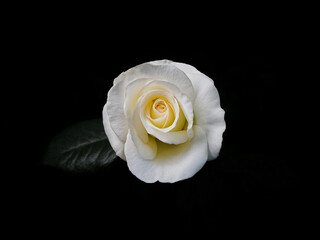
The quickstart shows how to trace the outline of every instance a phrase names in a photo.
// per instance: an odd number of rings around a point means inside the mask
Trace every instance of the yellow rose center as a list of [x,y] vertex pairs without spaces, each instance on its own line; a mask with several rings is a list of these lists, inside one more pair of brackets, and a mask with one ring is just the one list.
[[165,91],[159,90],[154,90],[148,92],[144,97],[142,102],[143,114],[147,121],[145,123],[151,126],[161,129],[165,132],[169,132],[180,131],[184,129],[186,121],[183,111],[182,111],[178,102],[176,98]]
[[166,111],[167,109],[166,105],[162,102],[159,103],[158,102],[155,106],[155,108],[158,112],[162,113]]
[[146,112],[149,119],[156,127],[160,128],[164,128],[168,127],[172,125],[175,119],[175,115],[172,104],[164,97],[158,97],[150,102],[147,107]]

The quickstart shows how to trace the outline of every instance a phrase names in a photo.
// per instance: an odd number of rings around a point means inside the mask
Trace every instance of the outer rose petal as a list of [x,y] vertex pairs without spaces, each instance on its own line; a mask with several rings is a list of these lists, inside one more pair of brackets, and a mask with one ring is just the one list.
[[[207,85],[207,89],[203,88],[199,89],[199,94],[195,101],[195,112],[197,124],[203,127],[207,134],[209,151],[209,156],[208,160],[212,160],[218,157],[221,148],[223,137],[223,133],[226,128],[226,124],[224,120],[224,116],[225,114],[224,109],[220,108],[219,97],[218,93],[212,82],[211,86]],[[206,110],[209,108],[215,109],[211,111]]]
[[143,159],[137,150],[134,143],[133,144],[131,133],[129,132],[125,146],[125,154],[127,158],[128,167],[133,174],[144,182],[151,183],[156,181],[165,182],[174,182],[186,179],[191,177],[203,167],[207,160],[208,152],[206,133],[198,126],[194,126],[194,137],[189,141],[183,144],[177,145],[171,145],[158,142],[158,152],[156,156],[152,161]]
[[[115,85],[109,90],[108,95],[107,103],[105,104],[106,110],[107,114],[108,113],[110,125],[114,132],[118,137],[121,141],[125,142],[128,130],[127,120],[126,120],[124,112],[125,87],[125,81],[120,81],[119,83]],[[126,76],[123,72],[121,75],[119,75],[118,79],[122,79]]]
[[146,78],[156,80],[160,80],[172,83],[179,88],[181,92],[187,96],[190,100],[194,101],[194,93],[191,81],[190,80],[185,73],[175,66],[172,61],[166,60],[159,60],[161,61],[156,61],[144,63],[134,67],[125,72],[126,77],[118,78],[114,81],[114,84],[118,84],[122,81],[126,81],[126,85],[133,81],[137,80],[135,79]]
[[225,112],[220,106],[220,101],[219,94],[214,84],[213,80],[208,77],[202,73],[192,66],[182,63],[174,63],[178,68],[185,72],[188,77],[191,81],[193,85],[195,92],[196,97],[194,102],[195,124],[201,126],[205,130],[208,140],[209,156],[208,160],[212,160],[216,158],[219,154],[221,148],[222,142],[222,135],[225,130],[226,126],[224,118]]
[[110,125],[109,118],[107,111],[106,104],[103,109],[103,121],[104,129],[108,137],[110,143],[112,147],[118,156],[124,160],[126,159],[124,153],[124,142],[122,142],[114,132]]

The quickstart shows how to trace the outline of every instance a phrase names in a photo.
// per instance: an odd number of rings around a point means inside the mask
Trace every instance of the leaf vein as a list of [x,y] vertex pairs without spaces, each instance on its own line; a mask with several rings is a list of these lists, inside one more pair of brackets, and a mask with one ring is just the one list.
[[75,147],[72,147],[68,149],[61,152],[63,154],[67,153],[71,151],[85,147],[89,145],[94,144],[99,142],[104,141],[108,138],[104,137],[103,139],[100,139],[86,143],[81,144]]

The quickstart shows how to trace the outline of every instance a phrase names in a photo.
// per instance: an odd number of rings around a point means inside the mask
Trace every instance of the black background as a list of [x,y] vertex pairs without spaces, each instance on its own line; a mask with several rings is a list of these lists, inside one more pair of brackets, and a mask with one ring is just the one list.
[[[92,227],[93,231],[102,231],[134,229],[138,232],[147,230],[164,233],[173,230],[187,234],[199,229],[211,231],[238,227],[246,232],[256,228],[266,231],[291,229],[299,224],[303,211],[301,192],[301,154],[297,151],[292,119],[295,113],[291,103],[295,93],[287,86],[292,80],[290,73],[296,55],[291,52],[292,46],[284,32],[267,23],[260,23],[245,31],[241,23],[218,34],[212,25],[203,30],[195,27],[189,27],[193,37],[187,38],[185,28],[172,32],[155,25],[146,35],[145,29],[126,23],[123,29],[93,29],[87,27],[85,32],[81,26],[48,23],[31,33],[32,40],[23,46],[21,61],[27,62],[22,85],[23,97],[21,113],[26,119],[18,125],[23,133],[24,142],[17,154],[21,154],[19,165],[10,169],[11,178],[18,183],[18,188],[14,190],[14,203],[20,214],[21,221],[28,222],[35,229],[41,229],[50,234],[63,229],[78,233]],[[155,183],[147,184],[134,177],[128,169],[125,162],[119,159],[106,168],[87,173],[77,174],[45,166],[40,163],[47,146],[52,138],[66,127],[78,122],[102,117],[101,113],[114,78],[127,69],[143,62],[165,59],[191,64],[213,80],[219,92],[227,126],[220,155],[215,161],[209,162],[192,178],[172,184]]]

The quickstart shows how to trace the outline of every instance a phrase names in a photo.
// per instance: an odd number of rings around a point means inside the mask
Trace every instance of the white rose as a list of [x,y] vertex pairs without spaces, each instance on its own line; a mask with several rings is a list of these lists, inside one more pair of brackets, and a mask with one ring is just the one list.
[[103,124],[111,145],[119,157],[126,160],[130,171],[142,181],[150,183],[157,181],[164,182],[174,182],[192,177],[197,172],[203,167],[207,160],[213,160],[218,156],[222,142],[222,136],[226,126],[224,119],[224,111],[220,106],[219,94],[212,80],[191,65],[165,60],[142,63],[122,73],[115,79],[113,87],[109,90],[107,101],[103,109]]

